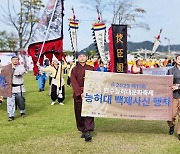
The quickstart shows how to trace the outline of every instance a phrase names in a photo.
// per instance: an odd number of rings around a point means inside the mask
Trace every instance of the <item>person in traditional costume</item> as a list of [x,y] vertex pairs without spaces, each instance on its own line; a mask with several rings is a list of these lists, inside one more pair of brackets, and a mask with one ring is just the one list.
[[96,70],[96,71],[103,72],[108,72],[108,70],[104,65],[103,61],[100,60],[100,62],[99,66]]
[[[45,91],[44,90],[46,81],[48,77],[47,73],[44,73],[39,71],[37,75],[36,74],[36,79],[38,82],[38,86],[39,92]],[[50,60],[46,59],[45,58],[43,67],[45,67],[49,66],[49,61]]]
[[67,81],[67,85],[70,86],[71,86],[70,76],[71,76],[72,69],[76,66],[76,62],[73,62],[71,66],[70,67],[68,74]]
[[25,90],[23,82],[24,82],[23,77],[26,71],[23,65],[19,65],[19,58],[17,56],[13,56],[11,59],[12,63],[12,95],[11,97],[7,97],[7,107],[8,117],[9,117],[8,121],[10,121],[14,120],[15,115],[15,111],[16,105],[17,105],[20,111],[21,115],[21,117],[25,118],[25,100],[24,96]]
[[169,135],[173,135],[174,133],[176,117],[178,119],[177,128],[178,139],[180,140],[180,55],[179,53],[176,57],[176,62],[175,66],[174,66],[168,70],[167,75],[173,75],[173,85],[171,86],[173,94],[172,107],[172,120],[170,121],[168,121],[169,131]]
[[63,78],[63,72],[65,71],[63,71],[67,66],[67,64],[64,58],[61,59],[64,61],[64,64],[59,64],[57,58],[54,56],[52,60],[52,64],[49,66],[48,66],[45,68],[39,66],[40,71],[43,72],[47,72],[51,73],[52,80],[51,83],[51,101],[52,99],[51,105],[54,105],[56,100],[58,100],[58,102],[60,105],[64,105],[63,100],[64,102],[65,96],[65,82]]
[[136,64],[131,67],[131,74],[143,74],[142,70],[141,61],[139,58],[137,61],[136,59]]
[[85,138],[85,141],[91,141],[92,139],[92,135],[91,137],[90,131],[93,131],[94,129],[94,117],[83,117],[81,116],[82,104],[82,98],[84,97],[83,92],[84,84],[85,70],[92,70],[93,72],[94,68],[93,67],[86,64],[87,58],[86,53],[85,51],[81,51],[77,54],[78,56],[78,64],[72,69],[71,76],[70,78],[73,91],[74,104],[74,108],[76,120],[77,129],[82,132],[81,137],[81,138]]

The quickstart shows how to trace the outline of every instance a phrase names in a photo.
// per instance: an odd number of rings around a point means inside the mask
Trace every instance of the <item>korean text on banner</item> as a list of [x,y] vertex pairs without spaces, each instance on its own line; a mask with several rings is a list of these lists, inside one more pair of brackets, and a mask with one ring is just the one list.
[[141,75],[133,74],[116,73],[106,72],[86,71],[85,75],[84,96],[82,107],[82,116],[99,117],[120,118],[129,119],[152,120],[163,120],[167,121],[172,119],[172,91],[170,86],[173,84],[173,76],[167,75],[169,76],[159,76],[149,75],[139,74]]

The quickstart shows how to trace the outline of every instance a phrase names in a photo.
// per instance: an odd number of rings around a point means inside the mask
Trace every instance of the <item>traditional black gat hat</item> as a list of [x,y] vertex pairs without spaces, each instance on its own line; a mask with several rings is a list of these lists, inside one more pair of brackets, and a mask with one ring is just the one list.
[[20,59],[19,58],[16,54],[15,56],[12,56],[11,59],[16,58]]
[[88,56],[87,55],[87,54],[85,50],[83,50],[79,52],[78,51],[77,56],[82,55]]

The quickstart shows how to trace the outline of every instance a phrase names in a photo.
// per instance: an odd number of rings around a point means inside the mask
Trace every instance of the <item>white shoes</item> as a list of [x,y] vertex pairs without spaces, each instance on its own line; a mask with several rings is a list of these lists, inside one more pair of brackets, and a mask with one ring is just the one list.
[[51,104],[52,105],[56,104],[55,103],[54,100]]
[[60,104],[59,102],[59,105],[63,105],[65,104],[61,102]]
[[[64,103],[62,102],[60,102],[59,105],[64,105]],[[51,104],[53,106],[55,104],[54,100]]]

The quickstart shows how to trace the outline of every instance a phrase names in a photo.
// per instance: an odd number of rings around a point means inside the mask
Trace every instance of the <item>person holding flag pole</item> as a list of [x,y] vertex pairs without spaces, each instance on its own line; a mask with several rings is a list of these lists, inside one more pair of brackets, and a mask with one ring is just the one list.
[[[64,91],[61,88],[63,84],[62,77],[63,76],[62,71],[63,67],[62,62],[60,66],[58,66],[58,61],[63,61],[62,60],[62,56],[65,63],[65,56],[63,52],[62,53],[63,47],[63,20],[64,12],[63,14],[64,8],[64,4],[63,0],[49,0],[43,14],[41,19],[32,37],[30,42],[31,42],[28,48],[28,52],[29,54],[32,58],[34,65],[34,75],[38,74],[38,70],[43,71],[47,71],[42,68],[41,68],[43,61],[44,57],[47,57],[49,60],[53,65],[53,69],[51,70],[54,74],[54,77],[56,77],[56,83],[55,85],[61,89],[57,90],[56,91],[61,98],[63,94],[60,92]],[[57,60],[52,60],[53,56],[57,58]],[[53,100],[55,99],[53,96]]]
[[67,67],[67,63],[64,58],[62,58],[64,62],[64,65],[62,65],[62,61],[60,65],[59,66],[57,58],[53,57],[52,62],[52,64],[51,65],[46,67],[47,68],[42,67],[41,68],[38,64],[40,71],[45,72],[50,72],[51,74],[52,79],[51,88],[51,97],[52,101],[51,105],[54,105],[57,98],[58,100],[58,101],[60,105],[64,105],[63,100],[64,102],[65,96],[65,85],[64,87],[65,83],[63,77],[63,70]]

